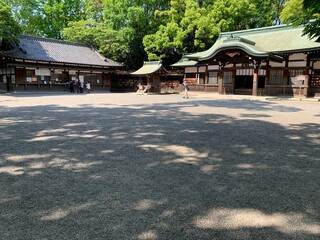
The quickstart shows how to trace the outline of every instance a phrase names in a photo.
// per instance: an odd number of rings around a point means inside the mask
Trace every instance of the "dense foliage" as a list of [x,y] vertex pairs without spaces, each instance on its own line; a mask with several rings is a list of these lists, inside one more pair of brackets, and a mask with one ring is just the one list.
[[319,0],[290,0],[283,11],[281,16],[286,23],[292,23],[294,26],[305,25],[304,33],[308,35],[311,38],[320,37],[320,7]]
[[16,40],[17,40],[16,35],[19,33],[20,29],[18,25],[14,20],[11,13],[11,8],[2,0],[0,0],[0,44],[3,38],[9,41]]
[[[300,0],[143,0],[27,0],[0,0],[1,4],[0,9],[0,29],[15,32],[16,21],[22,29],[23,33],[84,43],[93,47],[103,54],[113,59],[124,62],[130,68],[136,68],[142,65],[142,61],[163,59],[166,64],[170,64],[180,59],[182,54],[205,50],[212,46],[221,31],[229,31],[268,26],[280,23],[280,19],[297,24],[306,23],[306,33],[312,36],[320,36],[319,28],[320,22],[318,0]],[[316,19],[312,22],[307,22],[302,19]],[[2,26],[12,26],[12,29],[6,29]],[[9,21],[9,25],[2,21]],[[11,18],[11,12],[15,20]]]

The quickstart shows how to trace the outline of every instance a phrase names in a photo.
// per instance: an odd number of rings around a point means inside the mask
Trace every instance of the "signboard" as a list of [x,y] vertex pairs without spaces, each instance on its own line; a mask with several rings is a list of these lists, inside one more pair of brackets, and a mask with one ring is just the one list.
[[49,69],[35,69],[35,75],[40,76],[51,76],[51,73]]
[[290,78],[291,82],[292,85],[299,86],[303,86],[306,79],[307,75],[297,75],[299,76],[292,77]]

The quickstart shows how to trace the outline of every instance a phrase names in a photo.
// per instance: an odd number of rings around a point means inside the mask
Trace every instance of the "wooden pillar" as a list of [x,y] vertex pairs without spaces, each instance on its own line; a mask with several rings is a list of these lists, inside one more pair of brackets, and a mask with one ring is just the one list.
[[208,64],[206,64],[205,75],[204,81],[205,87],[205,92],[207,92],[207,86],[209,77],[208,68]]
[[[290,79],[289,64],[289,60],[290,56],[288,56],[290,55],[286,56],[285,61],[285,68],[283,74],[283,83],[282,81],[283,87],[282,94],[285,95],[287,94],[287,89],[286,85],[288,85],[288,80]],[[299,90],[299,94],[300,96],[300,92]]]
[[258,74],[260,66],[260,62],[259,62],[255,60],[254,61],[254,66],[253,81],[252,95],[255,96],[259,95],[258,94]]
[[254,69],[253,80],[253,85],[252,94],[253,96],[257,96],[258,84],[258,68],[256,68]]
[[311,74],[310,73],[312,72],[312,68],[310,58],[308,55],[307,58],[306,68],[304,72],[305,77],[304,86],[304,91],[303,93],[306,98],[309,94],[309,91],[308,91],[310,84],[310,78]]
[[268,95],[269,94],[268,92],[268,88],[270,76],[270,67],[269,60],[267,60],[266,65],[266,69],[265,82],[264,91],[264,95]]
[[218,73],[218,93],[220,94],[224,94],[223,89],[223,70],[219,70]]

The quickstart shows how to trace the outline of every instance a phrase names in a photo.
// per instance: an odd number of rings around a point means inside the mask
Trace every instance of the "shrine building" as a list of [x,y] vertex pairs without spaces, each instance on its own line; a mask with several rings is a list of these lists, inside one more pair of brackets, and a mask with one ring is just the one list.
[[276,26],[238,31],[221,33],[218,39],[212,47],[205,51],[186,55],[178,62],[172,65],[173,68],[180,69],[184,69],[184,79],[190,86],[192,91],[213,92],[224,94],[268,95],[301,96],[313,96],[320,93],[320,39],[309,39],[307,35],[303,35],[303,27],[299,27],[295,28],[289,25],[280,25]]
[[11,91],[59,91],[65,90],[66,83],[70,81],[79,81],[85,83],[89,82],[95,91],[105,91],[110,90],[111,78],[116,70],[124,67],[120,63],[104,57],[93,49],[82,44],[72,43],[52,39],[20,35],[18,43],[5,41],[0,42],[0,91],[4,92]]

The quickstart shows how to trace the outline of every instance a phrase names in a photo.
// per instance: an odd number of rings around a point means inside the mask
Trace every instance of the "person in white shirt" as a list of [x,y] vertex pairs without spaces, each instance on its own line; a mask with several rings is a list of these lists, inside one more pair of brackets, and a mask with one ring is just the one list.
[[189,98],[188,93],[189,89],[190,91],[188,84],[187,85],[186,81],[183,82],[184,90],[184,94],[183,98],[187,98],[188,99]]
[[90,83],[88,81],[86,85],[87,91],[87,93],[90,93],[91,87]]

